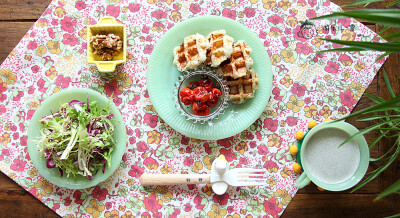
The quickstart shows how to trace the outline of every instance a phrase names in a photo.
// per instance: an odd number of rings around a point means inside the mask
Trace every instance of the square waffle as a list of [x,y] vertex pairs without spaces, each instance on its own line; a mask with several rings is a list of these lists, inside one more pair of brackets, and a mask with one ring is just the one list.
[[219,30],[213,32],[209,34],[207,38],[209,41],[211,45],[210,49],[207,52],[207,62],[205,62],[213,67],[217,67],[224,61],[231,57],[231,55],[233,51],[233,47],[232,47],[234,40],[233,38],[227,35],[225,30]]
[[253,69],[247,71],[245,76],[235,79],[234,78],[229,76],[224,78],[227,82],[227,86],[229,87],[229,95],[230,99],[233,103],[238,104],[244,103],[247,99],[252,98],[254,97],[254,93],[255,93],[258,87],[258,83],[259,79],[257,74],[256,73]]
[[185,71],[191,69],[195,69],[207,59],[206,55],[207,51],[211,46],[209,42],[203,35],[199,34],[194,34],[184,38],[184,42],[179,46],[174,49],[174,60],[173,62],[180,72]]
[[245,76],[248,70],[252,67],[253,63],[253,59],[249,56],[252,51],[252,50],[243,40],[239,40],[234,43],[233,47],[233,51],[231,57],[220,65],[217,72],[225,76],[228,76],[234,78],[234,79]]

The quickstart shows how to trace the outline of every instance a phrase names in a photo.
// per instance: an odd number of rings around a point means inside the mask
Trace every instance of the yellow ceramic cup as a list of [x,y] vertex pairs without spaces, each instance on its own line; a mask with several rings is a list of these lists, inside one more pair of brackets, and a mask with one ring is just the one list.
[[[87,57],[88,63],[96,64],[97,67],[100,72],[111,72],[115,71],[116,65],[126,62],[127,50],[126,27],[122,24],[118,24],[114,17],[102,17],[96,25],[88,26],[87,31]],[[123,41],[123,51],[111,61],[104,61],[97,55],[93,54],[93,49],[90,43],[90,38],[94,35],[98,34],[102,31],[108,33],[112,33],[120,37]]]

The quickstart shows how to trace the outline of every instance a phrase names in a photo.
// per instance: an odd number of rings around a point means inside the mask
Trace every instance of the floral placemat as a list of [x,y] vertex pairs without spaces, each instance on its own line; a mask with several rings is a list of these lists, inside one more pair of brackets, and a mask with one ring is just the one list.
[[[80,1],[54,0],[0,67],[0,170],[61,216],[74,217],[106,217],[113,216],[132,217],[191,216],[230,217],[280,216],[298,189],[293,185],[297,177],[291,168],[294,161],[288,151],[291,144],[295,142],[294,133],[299,130],[305,130],[307,121],[313,119],[319,122],[328,117],[340,117],[350,112],[374,77],[384,60],[374,62],[380,53],[366,52],[317,54],[314,52],[336,46],[318,39],[318,37],[327,37],[351,40],[371,40],[375,34],[360,23],[347,19],[309,23],[307,19],[341,9],[337,5],[325,0],[261,0],[231,1],[191,0],[187,1],[153,0],[135,2],[124,0],[96,0]],[[148,59],[158,39],[175,24],[191,17],[210,14],[227,17],[241,23],[257,34],[270,55],[274,74],[273,89],[269,104],[259,119],[242,133],[226,139],[215,141],[202,141],[186,137],[174,131],[159,118],[149,99],[145,78]],[[27,151],[27,140],[26,129],[34,112],[45,98],[53,93],[70,87],[88,87],[112,97],[122,112],[129,136],[127,151],[119,168],[112,177],[95,187],[82,190],[69,190],[52,185],[41,177],[31,163]],[[160,173],[209,173],[212,161],[222,153],[233,167],[266,168],[269,172],[268,187],[229,188],[227,193],[221,196],[215,195],[209,185],[193,185],[147,188],[141,186],[138,179],[143,172]],[[112,16],[127,26],[129,60],[123,65],[119,65],[114,74],[102,75],[86,61],[86,26],[95,24],[102,16]]]

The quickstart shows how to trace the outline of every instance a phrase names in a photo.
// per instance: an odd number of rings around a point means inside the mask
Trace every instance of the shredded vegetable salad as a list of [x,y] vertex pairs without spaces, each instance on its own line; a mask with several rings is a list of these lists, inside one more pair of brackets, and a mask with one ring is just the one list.
[[67,177],[81,175],[90,180],[97,173],[98,169],[102,167],[102,172],[104,173],[106,166],[110,166],[112,152],[116,144],[112,136],[114,129],[112,122],[114,116],[109,110],[108,105],[105,109],[101,109],[95,101],[89,103],[89,98],[86,103],[76,100],[63,104],[58,112],[43,117],[40,121],[43,125],[41,132],[41,137],[38,143],[39,150],[44,156],[46,160],[46,166],[51,169],[56,167],[60,170],[61,176],[65,173]]

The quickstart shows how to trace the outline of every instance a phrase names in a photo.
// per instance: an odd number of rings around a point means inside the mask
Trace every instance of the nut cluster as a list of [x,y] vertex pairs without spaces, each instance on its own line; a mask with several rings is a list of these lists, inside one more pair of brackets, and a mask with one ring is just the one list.
[[122,52],[122,47],[123,43],[119,36],[117,36],[111,33],[107,35],[103,33],[102,33],[91,37],[90,42],[93,48],[93,54],[97,54],[101,56],[102,60],[109,61],[114,59],[112,58],[118,55]]

